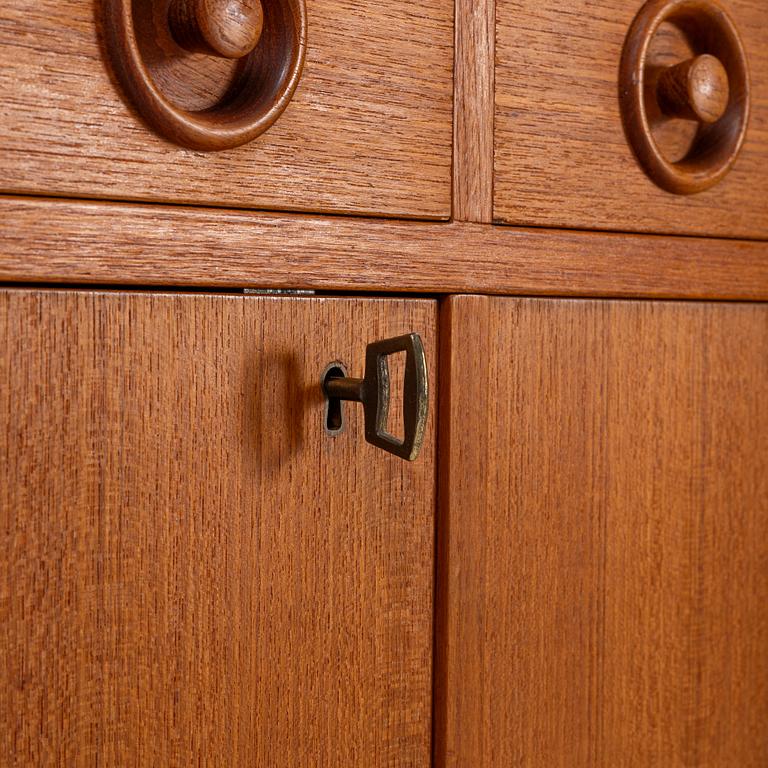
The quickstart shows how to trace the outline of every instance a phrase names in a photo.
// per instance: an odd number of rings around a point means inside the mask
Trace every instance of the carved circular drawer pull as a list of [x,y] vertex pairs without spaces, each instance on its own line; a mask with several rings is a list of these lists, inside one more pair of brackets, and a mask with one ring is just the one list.
[[220,0],[213,2],[206,0],[171,0],[168,17],[171,33],[180,46],[192,52],[200,52],[230,58],[241,58],[251,52],[259,42],[263,25],[263,12],[260,0]]
[[305,56],[307,24],[306,0],[197,0],[104,0],[104,25],[106,41],[116,75],[139,113],[156,131],[180,145],[199,150],[219,150],[239,146],[257,137],[271,126],[289,104],[300,78]]
[[656,91],[657,100],[662,113],[671,117],[698,120],[704,123],[714,123],[724,115],[728,105],[729,95],[729,85],[727,72],[719,60],[710,54],[703,54],[666,69],[659,78]]
[[[689,194],[703,191],[720,181],[734,163],[744,139],[749,115],[749,87],[746,57],[736,29],[724,10],[711,0],[649,0],[635,18],[626,39],[620,69],[620,97],[623,121],[628,140],[641,165],[652,180],[665,190],[679,194]],[[649,52],[662,25],[674,28],[684,39],[692,55],[671,66],[661,67],[651,59]],[[658,141],[665,124],[671,120],[696,121],[697,126],[687,149],[680,159],[670,158]]]

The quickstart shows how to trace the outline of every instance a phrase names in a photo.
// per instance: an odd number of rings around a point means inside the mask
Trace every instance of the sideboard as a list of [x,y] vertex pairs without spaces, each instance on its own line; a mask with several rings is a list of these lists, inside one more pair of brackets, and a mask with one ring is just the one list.
[[768,9],[761,0],[579,0],[566,4],[545,0],[150,0],[8,0],[0,10],[0,603],[0,763],[10,766],[176,766],[530,768],[596,766],[755,768],[768,764],[768,52]]

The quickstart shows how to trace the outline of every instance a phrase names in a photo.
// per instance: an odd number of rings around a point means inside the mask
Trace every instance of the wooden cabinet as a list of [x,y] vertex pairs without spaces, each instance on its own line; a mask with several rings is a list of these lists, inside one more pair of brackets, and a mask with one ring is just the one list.
[[492,768],[512,766],[762,766],[768,761],[765,720],[768,709],[768,568],[768,399],[768,305],[542,300],[472,296],[451,298],[442,316],[440,508],[438,552],[436,750],[437,766]]
[[10,291],[0,294],[0,474],[0,590],[2,608],[0,708],[0,751],[4,765],[428,766],[430,761],[435,432],[430,419],[419,462],[406,463],[365,443],[360,412],[347,408],[345,432],[334,439],[325,433],[320,378],[329,361],[343,361],[351,374],[362,375],[366,342],[412,330],[421,333],[434,372],[435,301],[279,298],[73,291]]
[[[0,765],[5,766],[212,766],[270,768],[764,768],[768,763],[768,168],[768,13],[763,0],[421,0],[38,0],[7,0],[0,9],[0,672]],[[411,344],[404,360],[387,347],[387,369],[369,344],[394,337]]]
[[[696,194],[680,195],[663,190],[643,172],[625,135],[620,107],[620,69],[622,53],[633,19],[644,3],[621,0],[577,1],[564,5],[553,0],[497,0],[496,5],[495,132],[493,219],[509,224],[609,230],[768,238],[768,61],[768,50],[764,44],[768,13],[762,0],[729,0],[724,6],[741,38],[749,71],[750,115],[744,144],[731,170],[717,185]],[[700,36],[690,45],[668,22],[659,29],[657,67],[694,55]],[[677,120],[666,126],[656,137],[663,152],[675,161],[682,157],[696,130],[695,121]],[[701,2],[697,14],[708,4]]]
[[[451,0],[424,0],[416,9],[406,0],[386,3],[307,0],[308,21],[306,63],[296,93],[280,119],[262,136],[239,148],[206,153],[180,147],[156,134],[137,113],[114,74],[102,16],[108,3],[85,0],[44,0],[33,5],[15,0],[0,8],[0,93],[0,191],[13,193],[334,212],[445,219],[450,215],[453,7]],[[168,43],[171,49],[157,79],[175,103],[193,111],[208,108],[222,98],[234,76],[236,64],[198,54],[189,57]],[[147,4],[136,0],[136,13],[147,15]],[[154,2],[156,12],[169,3]]]

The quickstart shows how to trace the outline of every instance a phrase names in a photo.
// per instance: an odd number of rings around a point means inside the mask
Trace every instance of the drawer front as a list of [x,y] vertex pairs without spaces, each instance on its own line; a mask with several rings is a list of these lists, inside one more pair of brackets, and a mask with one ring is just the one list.
[[352,377],[364,373],[366,343],[415,330],[423,339],[430,375],[435,371],[435,301],[289,298],[48,291],[8,291],[0,295],[0,476],[0,659],[0,753],[3,765],[218,766],[410,766],[426,768],[430,763],[435,441],[430,417],[418,460],[405,462],[364,441],[362,408],[345,405],[346,429],[334,438],[327,433],[320,379],[328,362],[343,361]]
[[[23,0],[9,0],[0,10],[0,188],[4,192],[169,202],[210,205],[442,218],[449,216],[452,113],[453,3],[449,0],[426,0],[415,7],[409,0],[347,2],[342,0],[307,0],[307,44],[304,70],[293,98],[275,124],[259,137],[239,148],[208,152],[185,149],[161,137],[140,117],[115,76],[105,23],[108,3],[85,0],[42,0],[31,5]],[[233,75],[229,63],[198,54],[176,60],[172,96],[198,108],[209,106]]]
[[[601,0],[597,3],[578,0],[566,4],[549,0],[497,0],[497,61],[496,70],[494,218],[508,224],[757,238],[768,237],[768,49],[764,40],[768,29],[768,8],[762,0],[723,0],[723,5],[740,36],[750,72],[750,114],[745,140],[733,166],[723,179],[707,190],[691,194],[675,194],[661,188],[643,171],[625,134],[619,98],[620,65],[624,43],[634,19],[643,6],[642,0]],[[677,119],[666,123],[658,144],[670,160],[680,156],[697,124]],[[670,24],[663,24],[655,45],[673,61],[684,58],[678,33]]]

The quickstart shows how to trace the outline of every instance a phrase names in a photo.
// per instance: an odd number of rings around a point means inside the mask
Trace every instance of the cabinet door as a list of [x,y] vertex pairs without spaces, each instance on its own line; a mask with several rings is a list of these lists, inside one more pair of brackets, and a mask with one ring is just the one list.
[[768,305],[603,301],[460,297],[449,300],[441,327],[443,350],[441,420],[441,509],[438,524],[437,765],[481,768],[615,766],[667,768],[678,766],[758,767],[768,764],[768,328]]
[[320,378],[326,364],[339,359],[354,376],[362,375],[366,342],[411,331],[420,332],[433,369],[435,302],[427,301],[261,297],[17,290],[0,294],[0,454],[0,603],[2,610],[0,705],[0,749],[3,765],[129,766],[428,766],[430,759],[434,470],[434,430],[429,423],[420,459],[409,464],[365,443],[360,408],[346,408],[346,431],[334,438],[325,433]]

